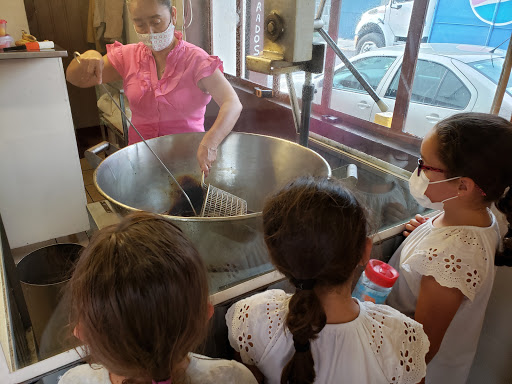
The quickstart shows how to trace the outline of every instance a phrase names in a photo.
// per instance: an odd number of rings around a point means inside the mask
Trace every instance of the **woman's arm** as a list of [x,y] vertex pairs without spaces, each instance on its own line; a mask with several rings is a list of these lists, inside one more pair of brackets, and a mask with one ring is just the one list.
[[415,315],[415,320],[421,323],[430,341],[430,349],[426,356],[426,361],[427,365],[431,361],[438,351],[444,336],[449,326],[461,304],[464,296],[460,290],[456,288],[449,288],[442,286],[431,276],[423,276],[421,282]]
[[118,72],[111,64],[108,59],[107,55],[103,56],[98,52],[94,50],[90,50],[83,53],[78,59],[73,59],[67,68],[66,73],[66,79],[72,84],[78,87],[83,88],[91,87],[98,84],[111,82],[122,79]]
[[209,93],[220,108],[218,115],[213,125],[205,135],[197,152],[197,159],[201,168],[207,177],[209,172],[209,168],[216,158],[216,154],[217,148],[224,139],[231,131],[239,117],[242,109],[242,106],[236,93],[219,69],[216,69],[213,74],[200,80],[197,85],[201,89]]

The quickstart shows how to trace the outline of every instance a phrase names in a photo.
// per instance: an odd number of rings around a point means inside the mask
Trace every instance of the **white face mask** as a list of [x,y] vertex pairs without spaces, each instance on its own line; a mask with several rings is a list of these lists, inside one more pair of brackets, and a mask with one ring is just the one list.
[[436,210],[443,210],[445,202],[459,197],[458,195],[446,199],[439,202],[432,202],[429,197],[425,196],[425,192],[430,184],[436,184],[453,180],[460,178],[461,177],[455,177],[438,181],[431,182],[425,174],[423,170],[420,173],[419,177],[417,167],[412,174],[409,180],[409,188],[411,194],[420,205],[426,208],[430,208]]
[[156,52],[161,51],[166,48],[172,43],[174,36],[174,26],[171,20],[167,29],[163,32],[157,33],[141,34],[136,31],[140,41],[144,43],[147,47]]

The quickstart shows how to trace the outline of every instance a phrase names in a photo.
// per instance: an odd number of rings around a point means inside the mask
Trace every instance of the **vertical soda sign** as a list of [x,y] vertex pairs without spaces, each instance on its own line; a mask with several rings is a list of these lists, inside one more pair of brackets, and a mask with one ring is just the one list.
[[469,0],[472,10],[476,17],[480,19],[481,21],[490,25],[501,26],[507,25],[512,23],[512,0]]

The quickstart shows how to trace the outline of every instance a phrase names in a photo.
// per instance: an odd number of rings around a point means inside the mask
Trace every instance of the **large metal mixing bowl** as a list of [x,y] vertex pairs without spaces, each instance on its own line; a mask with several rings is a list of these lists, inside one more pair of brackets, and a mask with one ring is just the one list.
[[[200,252],[210,272],[212,293],[229,285],[271,270],[263,240],[261,211],[266,198],[290,181],[302,175],[331,176],[331,171],[327,162],[314,151],[282,139],[254,134],[231,133],[219,147],[217,158],[206,181],[214,186],[236,195],[246,200],[251,214],[240,216],[220,218],[186,217],[165,215],[185,232]],[[100,193],[116,206],[127,211],[144,210],[162,214],[169,211],[174,200],[181,197],[170,177],[144,144],[138,143],[122,149],[107,157],[97,168],[94,175],[94,182]],[[185,133],[151,139],[147,142],[179,181],[189,176],[199,184],[202,176],[196,158],[196,152],[204,133]]]

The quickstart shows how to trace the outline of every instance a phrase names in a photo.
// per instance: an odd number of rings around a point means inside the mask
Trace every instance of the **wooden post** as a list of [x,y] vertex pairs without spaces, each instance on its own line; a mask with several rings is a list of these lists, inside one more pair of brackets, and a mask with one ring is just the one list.
[[407,38],[405,48],[396,99],[393,115],[391,130],[399,132],[403,130],[407,116],[411,96],[414,77],[425,21],[429,0],[415,0],[413,5]]
[[[324,78],[321,101],[321,104],[319,112],[322,114],[327,114],[327,112],[330,108],[330,104],[335,63],[336,55],[332,49],[327,48],[326,57],[324,68]],[[335,42],[337,42],[338,38],[340,15],[342,0],[332,0],[331,2],[329,26],[328,27],[328,33]]]

